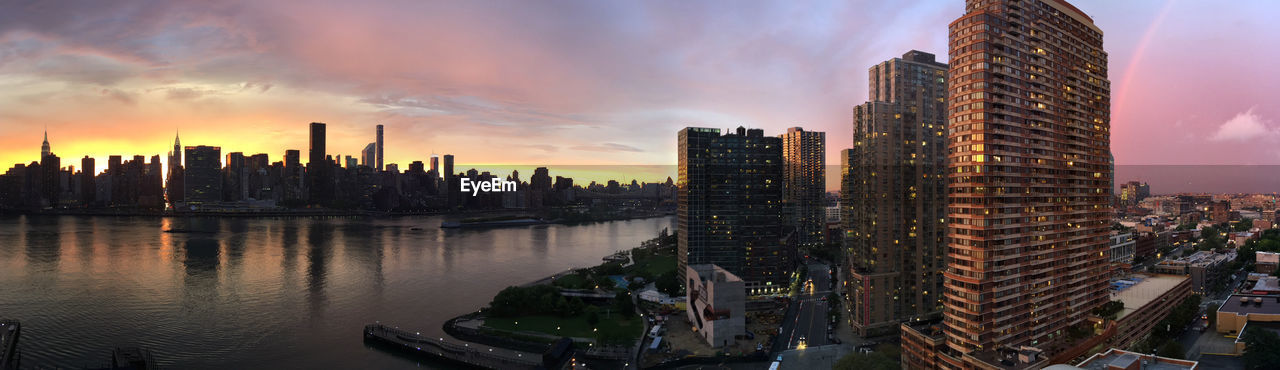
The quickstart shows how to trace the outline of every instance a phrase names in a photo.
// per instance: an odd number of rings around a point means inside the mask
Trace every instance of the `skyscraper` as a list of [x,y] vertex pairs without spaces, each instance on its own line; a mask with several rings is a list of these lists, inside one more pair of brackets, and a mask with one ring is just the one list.
[[185,170],[184,189],[186,203],[193,206],[221,201],[222,191],[221,158],[220,147],[204,146],[187,146],[185,150]]
[[897,330],[900,322],[940,317],[943,282],[941,271],[944,266],[946,201],[944,172],[946,168],[946,64],[936,62],[933,54],[913,50],[868,69],[869,101],[853,108],[853,147],[842,156],[842,222],[849,266],[848,295],[855,308],[851,315],[854,330],[865,337],[888,334]]
[[41,158],[52,154],[50,144],[48,140],[47,128],[44,133],[44,139],[42,144],[41,153]]
[[81,174],[80,191],[82,204],[86,206],[91,206],[96,200],[96,182],[95,178],[96,172],[95,159],[86,155],[81,162]]
[[439,172],[439,156],[433,153],[430,157],[430,170],[432,171]]
[[306,179],[309,198],[311,204],[321,204],[329,202],[332,198],[333,182],[331,176],[333,164],[332,160],[326,156],[326,124],[313,121],[310,125],[310,139],[309,160],[306,171]]
[[41,193],[48,206],[56,207],[59,200],[59,196],[61,192],[59,175],[60,167],[60,158],[53,153],[49,144],[46,130],[42,145],[40,165],[41,175]]
[[796,228],[796,240],[799,246],[808,247],[820,247],[824,244],[826,195],[825,182],[825,132],[806,131],[799,127],[792,127],[782,136],[782,145],[784,180],[784,205],[791,222]]
[[383,133],[384,129],[383,125],[376,125],[376,169],[381,172],[384,168],[384,146]]
[[184,201],[184,195],[185,187],[184,182],[183,151],[178,134],[175,131],[175,140],[173,149],[169,154],[169,160],[168,179],[165,186],[166,190],[166,198],[171,207],[175,207],[177,203]]
[[362,165],[370,168],[375,168],[376,162],[376,143],[370,143],[361,151],[361,159]]
[[1110,202],[1110,92],[1102,32],[1085,13],[1062,0],[967,0],[965,14],[950,24],[950,77],[948,107],[948,266],[945,273],[944,328],[945,348],[938,358],[940,366],[957,367],[974,358],[989,363],[1003,359],[992,351],[1022,345],[1038,347],[1054,355],[1070,327],[1081,324],[1092,309],[1107,301],[1107,254],[1112,210]]
[[449,153],[444,156],[444,173],[443,178],[445,182],[445,194],[446,208],[453,209],[462,202],[459,193],[459,187],[458,180],[454,171],[454,156]]
[[794,229],[784,218],[781,206],[783,195],[782,139],[764,135],[762,130],[739,128],[734,132],[722,135],[718,129],[688,127],[678,133],[678,272],[685,271],[689,265],[715,264],[744,279],[748,295],[765,294],[781,291],[789,280],[794,252],[788,242]]
[[295,149],[290,149],[285,152],[282,178],[283,184],[283,197],[285,200],[298,201],[303,199],[304,180],[304,170],[300,161],[300,151]]

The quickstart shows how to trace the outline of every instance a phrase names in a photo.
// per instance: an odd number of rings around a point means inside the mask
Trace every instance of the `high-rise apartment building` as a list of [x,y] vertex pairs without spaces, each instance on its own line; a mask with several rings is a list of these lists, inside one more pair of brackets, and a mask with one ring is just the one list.
[[194,206],[207,203],[220,202],[222,197],[222,187],[223,179],[221,171],[221,160],[220,147],[204,146],[187,146],[185,150],[185,166],[184,192],[186,203]]
[[847,291],[854,309],[850,316],[854,330],[865,337],[897,332],[900,322],[940,318],[943,287],[942,271],[945,262],[946,202],[946,87],[947,65],[936,61],[933,54],[914,50],[869,68],[869,101],[853,109],[853,147],[842,155],[842,226],[849,269]]
[[739,128],[734,132],[721,135],[718,129],[688,127],[678,133],[678,270],[682,275],[689,265],[715,264],[745,280],[748,295],[767,294],[782,291],[788,282],[793,265],[794,229],[784,218],[782,210],[783,189],[782,138],[763,135],[763,130]]
[[376,125],[376,170],[381,172],[384,168],[384,148],[383,133],[384,129],[383,125]]
[[1107,301],[1107,254],[1112,213],[1110,155],[1110,91],[1102,32],[1085,13],[1062,0],[967,0],[965,14],[950,24],[950,55],[948,109],[948,262],[945,274],[943,333],[946,341],[938,357],[938,367],[961,368],[977,360],[987,364],[1022,360],[1006,354],[1016,351],[1034,363],[1034,346],[1050,357],[1065,349],[1068,328],[1083,324],[1089,311]]
[[799,127],[792,127],[782,136],[782,145],[784,180],[784,207],[796,231],[795,235],[798,246],[809,247],[821,247],[824,243],[825,221],[825,132],[806,131]]

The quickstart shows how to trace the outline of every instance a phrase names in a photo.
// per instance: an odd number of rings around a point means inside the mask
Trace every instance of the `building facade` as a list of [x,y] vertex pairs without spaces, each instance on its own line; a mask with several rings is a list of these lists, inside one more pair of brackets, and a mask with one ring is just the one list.
[[735,341],[735,336],[746,334],[745,315],[746,290],[744,281],[730,272],[716,265],[690,265],[684,273],[687,277],[686,300],[687,304],[686,308],[687,316],[697,335],[703,338],[710,346],[718,348],[727,346]]
[[998,358],[984,353],[1060,347],[1068,328],[1082,323],[1093,308],[1107,302],[1107,258],[1112,208],[1113,177],[1110,148],[1110,89],[1102,33],[1089,16],[1063,0],[967,0],[965,14],[950,24],[948,163],[948,258],[945,288],[944,327],[948,353],[940,357],[947,367],[962,367],[969,358]]
[[734,132],[721,135],[719,129],[689,127],[681,130],[678,135],[678,195],[677,199],[678,237],[678,271],[685,271],[689,265],[714,264],[742,278],[750,295],[769,294],[783,291],[793,269],[793,228],[784,219],[782,207],[783,191],[782,139],[764,135],[762,130],[739,128]]
[[221,202],[222,196],[222,189],[221,158],[220,147],[206,146],[187,146],[185,150],[184,194],[186,204],[193,206]]
[[842,154],[841,204],[846,211],[841,217],[849,268],[848,293],[854,309],[851,315],[854,330],[864,337],[895,332],[903,320],[920,321],[940,316],[943,282],[941,273],[945,259],[945,244],[946,96],[946,64],[936,62],[933,54],[914,50],[869,68],[869,101],[853,109],[853,147]]
[[825,213],[825,132],[806,131],[799,127],[788,128],[787,133],[781,135],[784,166],[784,205],[796,229],[797,244],[802,247],[821,247],[824,243]]

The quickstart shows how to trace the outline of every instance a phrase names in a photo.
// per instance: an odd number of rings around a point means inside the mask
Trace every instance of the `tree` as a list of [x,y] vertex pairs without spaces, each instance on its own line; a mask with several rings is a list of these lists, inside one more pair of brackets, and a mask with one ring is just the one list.
[[1182,345],[1176,340],[1168,340],[1165,344],[1161,346],[1157,352],[1157,355],[1163,357],[1179,359],[1183,359],[1186,352]]
[[586,315],[586,321],[593,329],[600,323],[599,308],[596,306],[590,306],[585,309]]
[[623,319],[627,319],[634,315],[634,304],[630,292],[620,291],[616,293],[614,301],[614,308],[616,309]]
[[1249,327],[1242,336],[1245,346],[1243,357],[1246,369],[1275,369],[1280,368],[1280,350],[1280,335],[1272,331],[1257,327]]
[[852,353],[840,359],[832,368],[834,370],[897,370],[901,368],[897,360],[882,352],[874,352],[869,354],[857,353]]
[[673,296],[678,296],[682,289],[682,286],[679,277],[675,271],[671,271],[659,276],[655,282],[655,287],[661,292]]

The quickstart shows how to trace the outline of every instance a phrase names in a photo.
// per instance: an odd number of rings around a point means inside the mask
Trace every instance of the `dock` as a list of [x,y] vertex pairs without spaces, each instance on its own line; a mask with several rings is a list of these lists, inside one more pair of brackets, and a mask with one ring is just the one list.
[[435,358],[470,366],[491,369],[539,369],[543,367],[542,354],[538,354],[488,347],[457,341],[452,338],[422,336],[418,333],[376,323],[368,325],[364,328],[364,341],[379,343],[406,353]]
[[14,320],[0,320],[0,369],[9,370],[18,368],[20,364],[20,357],[17,352],[17,344],[19,340],[20,332],[20,325],[18,321]]

